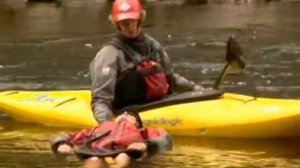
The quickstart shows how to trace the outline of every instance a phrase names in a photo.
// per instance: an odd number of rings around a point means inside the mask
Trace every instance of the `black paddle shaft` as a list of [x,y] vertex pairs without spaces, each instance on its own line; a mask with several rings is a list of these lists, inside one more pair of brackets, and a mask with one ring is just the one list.
[[98,134],[92,136],[86,140],[86,141],[82,144],[86,146],[93,142],[102,138],[110,134],[111,130],[107,130],[109,131],[105,131]]

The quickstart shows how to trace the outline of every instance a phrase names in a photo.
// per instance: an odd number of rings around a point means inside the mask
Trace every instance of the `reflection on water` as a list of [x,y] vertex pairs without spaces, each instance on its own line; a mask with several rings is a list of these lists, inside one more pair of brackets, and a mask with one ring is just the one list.
[[290,163],[299,163],[300,160],[298,158],[299,154],[299,150],[291,150],[291,148],[295,148],[299,147],[299,140],[260,140],[226,139],[192,139],[177,138],[176,143],[175,150],[170,154],[174,162],[187,167],[196,167],[200,166],[207,167],[274,167],[289,167],[293,164]]
[[[157,168],[160,167],[185,167],[189,168],[200,167],[287,167],[291,167],[300,164],[299,154],[300,142],[298,139],[225,139],[198,138],[174,137],[174,150],[133,165],[133,167]],[[23,124],[9,120],[0,121],[0,126],[5,129],[0,131],[0,167],[29,167],[33,168],[46,167],[52,168],[57,167],[81,167],[81,163],[73,155],[64,159],[55,157],[51,154],[49,146],[49,139],[53,136],[76,130],[65,130],[35,125]]]
[[[299,98],[300,84],[298,69],[300,62],[300,20],[298,16],[300,4],[298,1],[213,0],[209,1],[176,0],[174,1],[158,1],[144,2],[147,10],[147,18],[144,24],[145,30],[158,39],[165,47],[174,63],[175,69],[186,77],[206,86],[211,86],[221,70],[224,63],[225,43],[228,37],[234,35],[241,44],[247,64],[245,74],[228,76],[222,86],[223,90],[260,96],[292,98]],[[20,89],[35,90],[62,89],[88,89],[90,81],[88,70],[88,64],[102,45],[111,37],[114,30],[114,25],[110,24],[107,18],[110,8],[110,2],[105,0],[64,0],[53,2],[40,2],[17,0],[0,0],[0,90]],[[134,166],[150,168],[161,167],[299,167],[299,143],[297,139],[287,140],[256,140],[234,139],[189,139],[181,137],[175,137],[175,147],[173,151],[150,160]],[[52,156],[48,143],[49,138],[57,134],[75,131],[23,124],[11,120],[6,116],[0,113],[0,167],[28,167],[32,168],[45,167],[80,167],[81,163],[74,157],[70,157],[66,161],[57,159]]]

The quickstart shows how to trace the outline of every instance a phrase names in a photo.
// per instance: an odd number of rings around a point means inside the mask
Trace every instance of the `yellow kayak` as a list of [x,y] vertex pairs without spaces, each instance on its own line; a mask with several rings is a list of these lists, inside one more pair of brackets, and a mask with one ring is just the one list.
[[[142,106],[134,107],[136,111],[139,111],[145,125],[153,127],[162,127],[168,130],[172,135],[187,136],[219,137],[234,138],[277,138],[300,137],[300,100],[261,98],[229,93],[222,93],[218,91],[208,91],[200,91],[188,92],[178,96],[174,96],[161,101]],[[91,127],[97,125],[90,107],[90,91],[84,90],[78,90],[74,91],[8,91],[0,92],[0,111],[5,113],[13,118],[24,122],[44,124],[49,126],[81,128],[86,127]]]

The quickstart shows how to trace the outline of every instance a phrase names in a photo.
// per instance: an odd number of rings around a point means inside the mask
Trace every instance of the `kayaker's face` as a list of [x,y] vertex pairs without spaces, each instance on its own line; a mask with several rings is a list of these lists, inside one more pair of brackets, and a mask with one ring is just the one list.
[[140,31],[139,24],[139,20],[135,19],[125,19],[127,20],[123,20],[117,23],[119,27],[121,32],[125,37],[130,38],[135,38],[139,35]]

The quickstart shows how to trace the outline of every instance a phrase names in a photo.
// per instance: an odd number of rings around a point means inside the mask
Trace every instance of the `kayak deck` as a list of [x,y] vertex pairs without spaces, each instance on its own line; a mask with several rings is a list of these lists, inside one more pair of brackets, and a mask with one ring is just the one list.
[[[192,99],[195,101],[188,101],[162,106],[157,106],[152,108],[140,108],[139,110],[143,121],[145,125],[153,127],[161,127],[167,129],[172,135],[187,136],[223,137],[236,138],[275,138],[296,137],[300,136],[300,131],[299,127],[300,119],[300,100],[294,100],[259,98],[254,97],[228,93],[222,94],[216,91],[215,96],[203,100]],[[79,90],[77,91],[8,91],[0,93],[0,110],[6,113],[13,118],[25,122],[38,123],[50,126],[82,128],[95,126],[98,123],[93,119],[93,114],[90,108],[90,92],[86,90]]]

